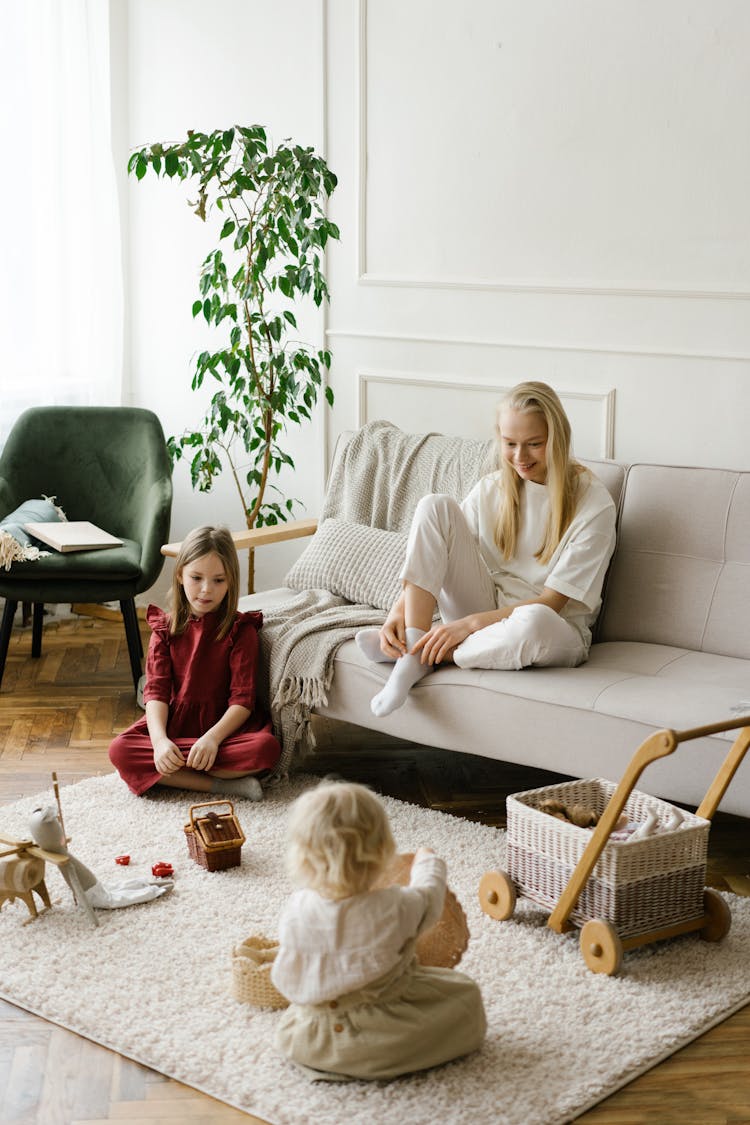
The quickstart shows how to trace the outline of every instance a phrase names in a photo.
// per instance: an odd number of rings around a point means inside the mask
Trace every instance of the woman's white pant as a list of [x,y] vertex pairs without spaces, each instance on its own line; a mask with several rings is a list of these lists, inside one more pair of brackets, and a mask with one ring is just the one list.
[[[419,501],[412,521],[401,578],[430,592],[435,597],[442,621],[452,621],[470,614],[498,608],[498,589],[481,556],[478,545],[457,502],[447,495],[431,493]],[[535,604],[518,607],[505,619],[470,635],[454,652],[454,663],[465,668],[518,669],[534,665],[573,667],[586,659],[586,648],[578,632],[549,606]]]

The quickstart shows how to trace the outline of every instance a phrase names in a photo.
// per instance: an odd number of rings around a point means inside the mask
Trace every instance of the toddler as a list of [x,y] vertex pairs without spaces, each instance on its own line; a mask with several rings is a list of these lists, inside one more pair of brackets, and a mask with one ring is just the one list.
[[441,1064],[479,1048],[487,1026],[480,991],[475,982],[456,970],[419,966],[415,954],[416,938],[442,915],[446,883],[445,863],[428,848],[419,848],[414,857],[409,887],[372,888],[394,853],[395,846],[384,807],[372,792],[357,783],[325,782],[302,796],[292,805],[287,860],[290,877],[301,887],[292,894],[280,916],[279,951],[272,970],[272,982],[292,1004],[282,1015],[275,1045],[316,1079],[388,1079]]

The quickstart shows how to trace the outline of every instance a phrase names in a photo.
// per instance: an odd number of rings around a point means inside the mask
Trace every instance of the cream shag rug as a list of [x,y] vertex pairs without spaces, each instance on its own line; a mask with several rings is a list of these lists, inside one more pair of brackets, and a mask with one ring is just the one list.
[[[504,835],[497,830],[385,798],[400,851],[429,844],[448,860],[449,883],[466,909],[472,938],[460,967],[480,982],[490,1027],[482,1052],[441,1068],[387,1084],[312,1083],[272,1049],[278,1013],[253,1009],[231,998],[231,949],[252,932],[275,938],[279,910],[290,888],[283,872],[283,825],[290,800],[316,780],[302,776],[268,794],[262,805],[238,801],[235,809],[247,836],[240,868],[209,873],[189,859],[183,828],[190,801],[181,793],[138,799],[112,774],[62,789],[63,812],[72,850],[107,885],[131,875],[147,875],[153,861],[168,860],[175,866],[175,890],[151,903],[99,914],[98,929],[76,908],[56,868],[47,865],[47,883],[56,906],[26,927],[27,908],[17,900],[0,911],[0,993],[11,1001],[275,1125],[457,1122],[554,1125],[571,1119],[747,1002],[750,995],[750,900],[728,895],[734,923],[724,943],[709,945],[692,936],[627,953],[619,977],[594,976],[585,966],[578,948],[578,931],[561,937],[546,928],[547,914],[522,899],[511,921],[493,922],[478,907],[477,888],[483,872],[503,865]],[[41,802],[38,796],[0,810],[0,831],[25,836],[25,816]],[[114,856],[128,852],[132,858],[130,868],[116,867]]]

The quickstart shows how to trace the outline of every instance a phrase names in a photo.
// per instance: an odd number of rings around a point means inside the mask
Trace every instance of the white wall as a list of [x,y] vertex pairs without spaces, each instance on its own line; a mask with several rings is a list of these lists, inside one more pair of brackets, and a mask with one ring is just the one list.
[[418,428],[423,416],[435,425],[435,384],[452,388],[441,397],[445,429],[468,427],[475,412],[456,385],[504,387],[524,378],[542,378],[564,391],[615,395],[612,453],[619,458],[750,468],[750,452],[742,423],[750,405],[750,145],[743,112],[750,96],[750,7],[741,0],[595,0],[475,0],[459,6],[445,0],[329,0],[329,159],[343,180],[332,209],[346,235],[332,259],[333,300],[329,328],[335,360],[332,383],[339,400],[333,430],[370,417],[367,398],[375,379],[394,379],[391,417]]
[[[293,441],[300,472],[289,487],[317,513],[325,462],[337,433],[383,413],[405,427],[488,433],[496,391],[526,377],[547,380],[568,396],[581,454],[750,469],[750,450],[742,423],[750,408],[750,143],[745,110],[750,98],[750,5],[740,0],[538,0],[466,0],[291,0],[275,5],[253,0],[128,0],[129,145],[241,121],[267,123],[278,137],[291,134],[323,152],[341,181],[330,206],[343,238],[328,256],[332,302],[325,321],[311,317],[309,330],[326,334],[334,355],[332,381],[337,405]],[[190,358],[201,340],[190,314],[198,268],[209,239],[170,181],[130,184],[131,401],[153,405],[171,433],[198,417],[189,382]],[[185,469],[177,467],[174,535],[207,518],[238,522],[226,481],[214,499],[191,494]],[[259,587],[276,583],[297,545],[259,556]]]

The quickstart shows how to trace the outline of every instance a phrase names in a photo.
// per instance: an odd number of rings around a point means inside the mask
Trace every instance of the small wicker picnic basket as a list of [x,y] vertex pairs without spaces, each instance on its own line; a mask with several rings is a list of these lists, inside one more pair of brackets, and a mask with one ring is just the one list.
[[[634,789],[624,809],[629,821],[642,823],[650,812],[657,817],[659,831],[642,839],[608,840],[570,916],[579,927],[590,919],[601,918],[614,926],[622,939],[701,916],[710,821],[685,811],[680,826],[670,831],[664,830],[675,808],[668,803]],[[600,817],[617,786],[603,779],[585,779],[517,793],[507,799],[507,872],[522,894],[550,910],[554,908],[591,839],[591,830],[560,820],[539,809],[545,800],[555,800],[569,806],[583,805]]]
[[278,943],[257,935],[251,935],[232,950],[232,995],[237,1001],[263,1007],[278,1009],[287,1007],[289,1002],[276,988],[271,979],[271,968],[278,949]]
[[[184,828],[190,857],[207,870],[212,871],[224,870],[239,865],[241,861],[241,849],[246,838],[234,812],[233,804],[229,800],[192,805],[190,809],[190,822]],[[217,806],[228,806],[229,811],[220,814],[215,811]],[[207,809],[211,811],[196,816],[196,812],[201,809]]]

